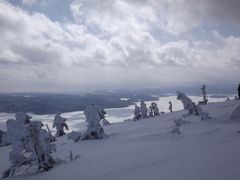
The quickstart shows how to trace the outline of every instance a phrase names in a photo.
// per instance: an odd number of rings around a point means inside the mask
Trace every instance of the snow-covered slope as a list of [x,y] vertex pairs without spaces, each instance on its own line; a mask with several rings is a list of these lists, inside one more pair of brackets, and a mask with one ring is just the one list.
[[[240,129],[240,122],[229,121],[233,109],[240,101],[232,100],[232,101],[220,103],[212,103],[203,107],[203,110],[208,112],[213,119],[209,121],[201,121],[199,117],[195,116],[185,118],[183,119],[192,123],[180,125],[180,130],[181,134],[175,134],[171,132],[175,127],[173,121],[182,117],[187,111],[180,111],[161,115],[157,117],[140,120],[136,122],[126,122],[118,123],[105,127],[105,131],[108,135],[106,139],[84,141],[76,143],[67,140],[66,136],[57,139],[57,152],[55,156],[67,159],[69,155],[69,150],[72,150],[73,155],[79,154],[80,156],[77,160],[65,164],[61,164],[49,171],[29,176],[20,176],[13,178],[19,180],[52,180],[56,179],[61,180],[114,180],[154,180],[158,179],[169,180],[240,180],[240,154],[240,133],[235,132]],[[0,148],[0,172],[3,172],[8,166],[8,153],[11,147]]]

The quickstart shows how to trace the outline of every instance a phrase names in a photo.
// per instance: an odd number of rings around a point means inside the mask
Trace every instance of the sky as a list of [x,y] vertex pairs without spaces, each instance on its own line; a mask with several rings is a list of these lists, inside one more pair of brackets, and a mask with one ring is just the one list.
[[193,87],[205,84],[213,87],[235,89],[240,82],[240,0],[234,0],[63,0],[0,0],[0,92],[75,92],[104,89],[172,88],[178,90],[183,87]]

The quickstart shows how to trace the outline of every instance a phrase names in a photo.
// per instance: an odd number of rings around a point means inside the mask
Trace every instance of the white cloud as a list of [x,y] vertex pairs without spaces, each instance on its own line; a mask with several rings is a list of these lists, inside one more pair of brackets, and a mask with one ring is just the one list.
[[[91,87],[108,86],[141,85],[147,82],[148,86],[155,84],[175,84],[200,82],[199,76],[207,81],[211,79],[223,79],[237,77],[237,70],[229,71],[225,68],[240,69],[240,38],[235,36],[223,36],[216,30],[210,33],[213,41],[204,41],[186,38],[180,38],[165,42],[161,42],[158,37],[161,33],[153,35],[153,32],[163,31],[177,34],[188,31],[202,23],[206,17],[210,17],[211,21],[219,21],[215,13],[209,11],[214,9],[213,4],[209,3],[211,7],[206,8],[207,0],[188,2],[184,0],[140,1],[115,0],[97,1],[75,0],[70,6],[75,22],[64,22],[52,21],[45,15],[38,13],[29,13],[4,1],[0,1],[0,64],[1,76],[6,78],[0,79],[2,84],[11,86],[11,82],[20,82],[24,84],[47,83],[50,89],[51,83],[58,88],[68,83],[70,87],[87,86]],[[238,22],[234,15],[229,13],[226,19],[232,18],[232,22]],[[223,70],[226,74],[217,74]],[[200,6],[194,6],[198,1]],[[152,76],[153,72],[157,76]],[[104,82],[100,81],[104,77]]]
[[0,54],[0,63],[20,63],[26,61],[23,57],[15,53],[10,50],[3,50]]
[[240,1],[236,0],[190,0],[192,1],[186,0],[149,0],[158,16],[164,23],[164,30],[176,35],[189,31],[195,28],[197,28],[203,24],[209,24],[228,25],[233,24],[239,27],[240,23],[240,10],[239,12],[240,5]]

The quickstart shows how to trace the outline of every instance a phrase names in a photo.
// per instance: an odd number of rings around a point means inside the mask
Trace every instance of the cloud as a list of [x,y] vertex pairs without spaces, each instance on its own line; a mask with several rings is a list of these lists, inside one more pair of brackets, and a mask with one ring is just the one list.
[[36,3],[38,1],[36,0],[22,0],[22,2],[25,6],[26,5],[30,6]]
[[75,18],[80,22],[84,21],[88,24],[95,25],[103,30],[113,31],[117,29],[127,27],[132,28],[136,27],[139,28],[143,27],[147,28],[151,24],[156,24],[158,28],[176,35],[187,32],[204,24],[214,24],[218,25],[227,24],[233,24],[236,26],[240,26],[240,2],[237,0],[228,0],[230,1],[222,0],[191,0],[193,1],[185,0],[149,0],[145,1],[139,0],[132,0],[128,1],[122,0],[91,1],[81,0],[75,0],[71,5],[71,9]]
[[[8,87],[14,87],[13,82],[17,82],[19,87],[35,88],[44,83],[51,89],[62,88],[66,85],[71,88],[78,88],[82,86],[98,88],[97,87],[143,86],[147,82],[148,86],[154,86],[158,84],[180,84],[186,82],[193,84],[204,80],[213,82],[217,79],[236,78],[239,71],[240,37],[233,35],[224,36],[217,30],[207,32],[211,40],[202,40],[195,36],[191,38],[193,29],[198,28],[202,29],[201,23],[226,23],[239,24],[238,12],[234,10],[239,4],[231,0],[230,5],[225,5],[224,0],[218,3],[214,0],[210,1],[187,1],[183,0],[141,1],[110,0],[100,1],[75,0],[69,5],[74,21],[53,21],[45,14],[24,10],[5,1],[0,1],[0,66],[1,76],[0,83],[6,87],[3,91]],[[168,41],[161,41],[161,37],[166,35],[170,37]],[[220,17],[220,12],[224,13],[222,22]],[[184,36],[180,34],[190,34],[190,36]]]
[[18,63],[26,61],[22,56],[15,53],[10,50],[3,50],[0,55],[0,63]]
[[228,25],[233,24],[238,27],[240,23],[240,14],[239,10],[240,6],[240,1],[236,0],[232,0],[228,1],[224,0],[191,0],[193,1],[185,0],[153,0],[149,1],[152,5],[157,13],[159,18],[164,22],[163,28],[167,31],[173,34],[177,35],[182,33],[187,32],[195,28],[197,28],[203,24],[222,25]]

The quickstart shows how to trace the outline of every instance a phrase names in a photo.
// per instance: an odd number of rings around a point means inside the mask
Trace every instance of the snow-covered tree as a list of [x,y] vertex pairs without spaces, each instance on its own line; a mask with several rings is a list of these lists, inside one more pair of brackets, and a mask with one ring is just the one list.
[[104,129],[102,127],[100,123],[102,116],[102,109],[100,107],[93,104],[91,106],[87,107],[84,111],[85,117],[86,115],[87,128],[86,132],[82,135],[81,139],[83,140],[88,139],[100,139],[104,138],[105,132],[104,134]]
[[100,119],[105,119],[106,111],[104,110],[105,109],[99,106],[100,115]]
[[55,116],[53,123],[53,126],[52,127],[57,129],[57,131],[55,135],[56,136],[58,137],[63,135],[65,134],[64,129],[64,127],[67,131],[68,129],[68,125],[66,124],[66,120],[68,119],[61,117],[61,113],[57,113]]
[[206,93],[207,95],[206,90],[206,85],[203,85],[201,89],[203,96],[203,104],[207,104],[208,102],[207,96]]
[[15,114],[16,121],[20,122],[22,124],[26,124],[30,123],[30,121],[31,117],[27,114],[22,112],[19,112]]
[[25,127],[25,124],[13,119],[9,119],[6,123],[7,131],[7,135],[11,144],[12,144],[12,150],[9,154],[9,159],[13,167],[23,163],[28,160],[21,154],[24,150],[24,148],[27,142],[27,138],[30,136],[28,130],[26,125]]
[[108,120],[104,119],[101,120],[101,125],[106,126],[111,124]]
[[159,111],[159,110],[156,103],[154,102],[152,102],[151,105],[153,110],[153,114],[156,116],[160,114]]
[[27,146],[29,151],[32,152],[33,157],[35,156],[34,160],[37,161],[39,168],[43,168],[41,169],[47,170],[51,169],[55,163],[55,161],[50,154],[54,151],[56,150],[56,149],[55,145],[51,143],[51,134],[41,127],[44,125],[40,122],[42,121],[33,121],[29,124],[28,129],[28,130],[30,134],[29,140]]
[[[31,116],[28,115],[28,114],[21,112],[19,112],[15,114],[16,123],[18,123],[22,125],[25,125],[30,123]],[[3,141],[2,143],[10,144],[9,133],[4,133],[2,137]]]
[[186,110],[191,114],[199,115],[197,114],[199,114],[196,106],[194,102],[192,102],[192,100],[186,96],[183,92],[178,91],[177,94],[177,99],[182,101],[185,111]]
[[133,120],[135,121],[140,119],[141,118],[141,114],[139,106],[135,105],[134,114]]
[[154,115],[153,110],[153,108],[151,104],[149,107],[150,111],[149,112],[149,117],[152,117]]
[[172,112],[172,103],[173,102],[169,101],[169,111]]
[[105,115],[106,117],[106,112],[101,106],[100,109],[100,119],[101,117],[100,123],[104,126],[112,124],[107,120],[106,121]]
[[230,99],[228,96],[225,101],[227,102],[231,100]]
[[147,110],[146,103],[142,100],[144,99],[141,99],[140,106],[141,119],[142,118],[146,118],[147,116],[148,108]]
[[105,118],[106,111],[101,107],[93,104],[91,106],[87,107],[84,111],[84,113],[86,117],[87,126],[87,130],[83,133],[76,131],[72,131],[72,132],[68,134],[68,139],[70,139],[74,141],[72,142],[76,142],[80,140],[93,139],[99,139],[104,138],[105,135],[104,130],[101,125],[108,125],[110,124]]
[[12,119],[7,120],[6,124],[7,128],[7,135],[9,140],[12,145],[12,149],[9,154],[9,160],[11,165],[8,171],[6,171],[5,176],[14,175],[17,170],[22,166],[30,168],[34,166],[38,166],[38,170],[44,169],[42,170],[48,170],[53,167],[54,163],[55,163],[54,159],[50,155],[50,153],[55,150],[55,146],[50,143],[51,139],[50,140],[51,136],[46,130],[42,129],[42,123],[39,121],[32,121],[27,123],[24,120],[27,114],[23,113],[16,113],[16,120]]

